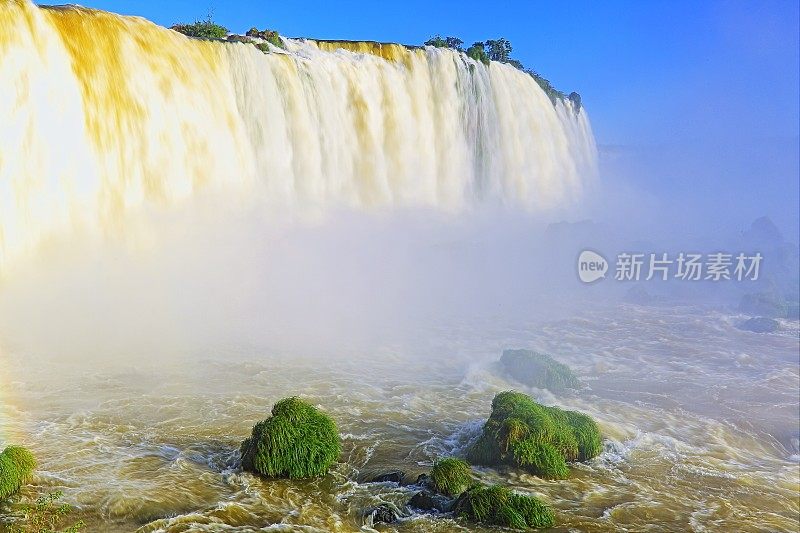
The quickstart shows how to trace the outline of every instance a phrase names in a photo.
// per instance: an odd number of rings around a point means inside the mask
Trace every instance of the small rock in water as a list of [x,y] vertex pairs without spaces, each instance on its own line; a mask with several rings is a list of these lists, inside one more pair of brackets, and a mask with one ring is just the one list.
[[415,509],[426,511],[448,512],[452,507],[455,499],[449,499],[437,493],[425,489],[419,492],[418,492],[409,500],[408,505]]
[[394,471],[388,472],[387,473],[376,476],[369,481],[373,483],[380,483],[384,482],[401,483],[405,476],[405,472],[398,470]]
[[385,523],[390,524],[396,522],[400,516],[400,514],[397,509],[392,504],[384,503],[373,509],[368,512],[366,516],[372,516],[372,524]]
[[745,331],[749,331],[757,333],[770,333],[775,331],[780,327],[777,321],[771,318],[763,317],[756,317],[739,324],[738,328]]

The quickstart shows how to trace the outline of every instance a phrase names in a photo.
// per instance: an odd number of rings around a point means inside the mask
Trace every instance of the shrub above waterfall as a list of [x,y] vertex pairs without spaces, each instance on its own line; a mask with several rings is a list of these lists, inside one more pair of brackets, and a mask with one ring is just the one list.
[[191,37],[207,39],[224,39],[228,33],[228,29],[214,22],[210,13],[204,21],[196,21],[191,24],[174,24],[170,29]]
[[439,48],[450,48],[459,51],[463,51],[462,44],[463,46],[463,41],[457,37],[453,37],[449,36],[444,38],[437,34],[437,35],[433,37],[424,43],[425,46],[431,46]]
[[485,46],[483,42],[476,42],[466,50],[466,55],[476,61],[479,61],[483,63],[488,65],[490,61],[488,54],[486,53]]
[[501,372],[512,379],[529,386],[556,391],[567,389],[577,389],[581,387],[581,383],[568,366],[558,362],[548,355],[524,349],[504,350],[498,364]]
[[492,61],[508,64],[531,76],[545,93],[554,105],[559,101],[570,101],[576,114],[580,112],[582,105],[580,94],[574,91],[567,96],[564,92],[558,90],[545,78],[532,69],[528,69],[518,60],[510,58],[513,48],[511,42],[504,38],[492,39],[474,42],[467,50],[462,49],[463,41],[456,37],[450,37],[443,38],[438,34],[424,43],[425,46],[431,46],[441,48],[448,48],[464,53],[475,61],[479,61],[487,65]]
[[568,462],[588,460],[600,453],[602,447],[600,433],[595,421],[585,414],[541,405],[526,395],[511,390],[496,395],[492,403],[492,412],[475,444],[469,449],[468,458],[474,463],[493,466],[504,465],[520,467],[531,473],[545,478],[562,479],[569,476]]
[[454,512],[456,516],[483,524],[520,529],[552,527],[555,521],[552,509],[535,497],[519,494],[505,487],[496,485],[492,486],[475,485],[461,495],[454,505]]
[[23,447],[17,446],[8,446],[0,455],[0,500],[4,499],[17,492],[20,488],[30,477],[36,465],[36,460],[30,451]]
[[258,423],[253,427],[251,436],[244,440],[240,447],[243,469],[269,477],[282,478],[306,478],[324,475],[337,460],[341,452],[340,438],[335,422],[327,415],[298,397],[292,397],[281,400],[274,405],[270,417]]

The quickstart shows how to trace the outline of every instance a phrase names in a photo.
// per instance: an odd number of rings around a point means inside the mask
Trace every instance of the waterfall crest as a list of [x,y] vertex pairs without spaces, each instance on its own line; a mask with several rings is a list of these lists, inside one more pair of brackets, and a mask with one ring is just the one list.
[[552,103],[531,77],[503,63],[484,65],[452,50],[362,43],[286,40],[286,49],[264,53],[250,44],[198,41],[141,19],[73,6],[39,8],[28,0],[0,0],[0,217],[0,264],[28,251],[61,229],[80,227],[100,232],[119,223],[128,211],[148,205],[170,205],[204,190],[238,190],[284,204],[306,203],[352,207],[418,206],[457,211],[480,202],[494,202],[544,210],[577,200],[594,174],[596,151],[586,111],[576,112],[569,101]]

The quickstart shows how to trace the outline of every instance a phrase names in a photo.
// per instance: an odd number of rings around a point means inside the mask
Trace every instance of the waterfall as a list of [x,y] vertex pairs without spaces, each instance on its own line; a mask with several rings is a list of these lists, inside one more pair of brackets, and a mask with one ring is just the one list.
[[279,203],[358,208],[424,206],[456,212],[487,201],[538,211],[578,200],[594,173],[596,150],[586,112],[559,100],[554,105],[531,77],[508,65],[493,62],[487,66],[450,49],[287,39],[285,50],[274,48],[267,54],[250,44],[194,40],[145,20],[74,6],[38,7],[28,0],[0,0],[0,265],[31,250],[60,231],[78,229],[100,232],[121,223],[124,215],[142,207],[172,205],[205,190],[237,191]]

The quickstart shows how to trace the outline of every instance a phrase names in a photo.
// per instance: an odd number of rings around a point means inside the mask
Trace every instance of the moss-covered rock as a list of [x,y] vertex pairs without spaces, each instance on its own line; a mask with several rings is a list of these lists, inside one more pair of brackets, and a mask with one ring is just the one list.
[[36,466],[36,460],[30,451],[23,447],[17,446],[8,446],[0,455],[0,499],[4,499],[17,492],[20,488],[30,477]]
[[451,457],[436,461],[431,471],[430,478],[430,486],[436,491],[446,496],[453,497],[457,496],[463,492],[473,484],[471,468],[468,463],[460,459]]
[[226,40],[229,42],[238,42],[246,44],[251,44],[255,42],[249,37],[244,36],[235,34],[228,35]]
[[341,444],[336,424],[330,417],[298,397],[292,397],[281,400],[274,405],[271,417],[253,426],[252,435],[241,443],[242,466],[245,470],[276,478],[306,478],[324,475],[337,460],[341,452]]
[[590,417],[581,413],[540,405],[526,395],[511,390],[496,395],[492,403],[492,412],[475,444],[469,450],[468,459],[474,463],[493,466],[504,465],[519,467],[539,476],[554,479],[562,479],[569,476],[568,462],[588,460],[601,452],[602,444],[599,429]]
[[577,389],[581,387],[581,383],[569,367],[556,361],[548,355],[524,349],[504,350],[498,364],[501,370],[505,375],[519,382],[533,387],[544,388],[553,391],[559,391],[570,388]]
[[461,495],[454,505],[454,512],[456,516],[478,523],[521,529],[552,527],[555,521],[552,509],[535,497],[519,494],[505,487],[496,485],[492,486],[475,485]]
[[286,48],[278,32],[274,30],[264,29],[266,30],[261,31],[254,27],[245,34],[249,37],[262,39],[267,42],[279,48]]

